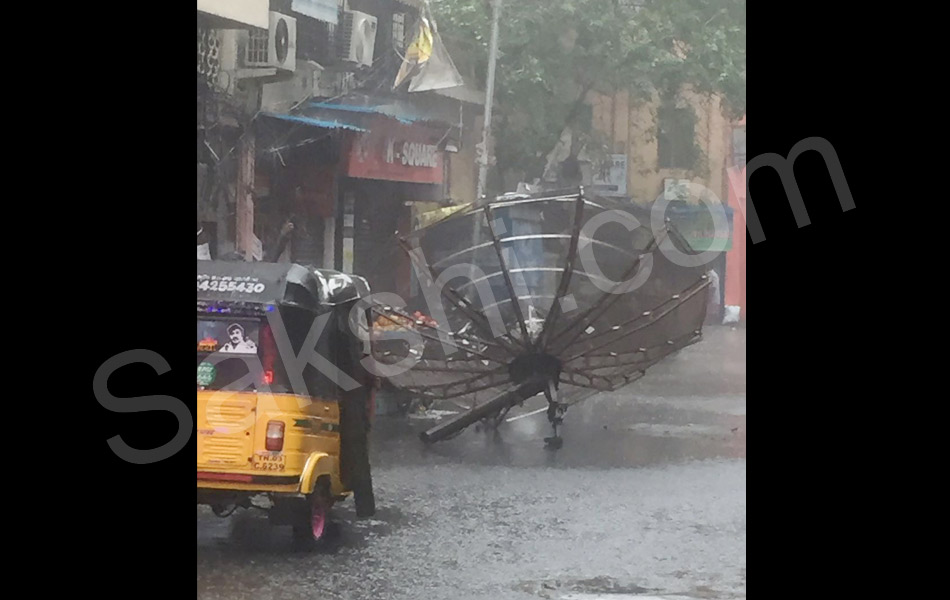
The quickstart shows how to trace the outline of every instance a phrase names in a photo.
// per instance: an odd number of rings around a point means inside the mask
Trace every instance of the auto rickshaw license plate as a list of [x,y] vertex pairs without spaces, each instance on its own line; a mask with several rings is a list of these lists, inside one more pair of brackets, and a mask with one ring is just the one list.
[[286,458],[284,454],[258,453],[254,456],[253,466],[255,470],[270,471],[284,471],[286,467]]

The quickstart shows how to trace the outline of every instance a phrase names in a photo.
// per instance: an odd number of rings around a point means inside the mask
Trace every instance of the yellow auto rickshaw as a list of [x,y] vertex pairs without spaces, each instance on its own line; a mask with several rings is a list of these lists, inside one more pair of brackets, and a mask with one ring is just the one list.
[[197,261],[197,503],[210,506],[217,516],[227,516],[240,507],[266,508],[273,524],[293,526],[295,540],[310,547],[318,545],[327,538],[328,512],[334,503],[353,495],[358,516],[371,516],[376,511],[368,453],[368,433],[373,413],[375,380],[363,366],[372,322],[362,300],[370,294],[368,284],[360,277],[291,264]]

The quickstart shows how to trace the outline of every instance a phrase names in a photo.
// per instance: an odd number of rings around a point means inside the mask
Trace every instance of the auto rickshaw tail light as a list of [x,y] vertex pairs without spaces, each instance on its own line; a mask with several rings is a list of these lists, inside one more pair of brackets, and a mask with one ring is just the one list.
[[265,447],[267,451],[275,452],[283,450],[285,426],[282,421],[270,421],[267,427],[266,434]]
[[273,383],[274,379],[274,372],[271,370],[265,370],[263,374],[263,380],[264,384],[269,385]]

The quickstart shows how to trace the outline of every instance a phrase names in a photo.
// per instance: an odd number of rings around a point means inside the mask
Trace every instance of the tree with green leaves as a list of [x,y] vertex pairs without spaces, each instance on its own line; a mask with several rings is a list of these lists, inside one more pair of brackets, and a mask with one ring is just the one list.
[[[585,101],[589,92],[630,91],[632,100],[652,98],[671,99],[687,86],[700,94],[719,94],[724,106],[733,118],[745,113],[745,0],[505,0],[502,10],[493,131],[498,168],[523,172],[529,178],[541,176],[548,155],[567,127],[572,130],[571,158],[575,159],[582,147],[603,148],[591,126],[591,110]],[[431,8],[442,34],[477,49],[475,59],[478,74],[486,73],[491,16],[490,0],[431,0]]]

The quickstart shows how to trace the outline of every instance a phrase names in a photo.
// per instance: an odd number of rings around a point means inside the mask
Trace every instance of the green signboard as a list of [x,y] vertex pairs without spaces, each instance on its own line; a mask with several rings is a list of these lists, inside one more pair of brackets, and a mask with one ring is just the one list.
[[728,225],[717,232],[714,221],[712,210],[707,205],[692,205],[670,206],[667,211],[667,215],[676,228],[695,251],[729,251],[732,247],[733,223],[733,212],[731,208],[721,206],[716,209],[718,213],[716,219]]

